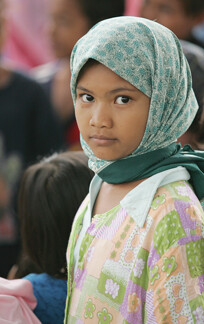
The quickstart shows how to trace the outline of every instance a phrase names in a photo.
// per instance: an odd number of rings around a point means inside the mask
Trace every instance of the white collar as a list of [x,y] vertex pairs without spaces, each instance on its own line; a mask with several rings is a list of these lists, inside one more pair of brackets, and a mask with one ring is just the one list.
[[[136,187],[129,192],[120,202],[120,204],[129,215],[134,219],[136,223],[139,227],[143,227],[150,207],[155,194],[158,188],[162,186],[176,181],[185,180],[189,180],[190,176],[187,170],[183,167],[180,166],[178,167],[161,172],[145,180]],[[75,272],[78,264],[79,251],[81,243],[86,231],[91,223],[92,210],[97,196],[99,191],[102,184],[102,180],[99,176],[95,175],[91,182],[90,187],[90,199],[88,204],[88,208],[84,216],[82,228],[77,241],[74,253],[74,270]]]
[[[189,180],[190,176],[187,170],[183,167],[180,166],[175,168],[164,171],[154,175],[149,178],[141,183],[136,187],[129,192],[120,202],[121,205],[124,209],[135,221],[139,227],[143,227],[147,216],[148,211],[150,207],[155,194],[158,188],[164,185],[166,185],[172,182],[183,180]],[[97,176],[96,174],[91,183],[90,188],[90,197],[89,210],[90,222],[91,220],[91,212],[93,208],[95,201],[99,191],[102,184],[102,179]]]

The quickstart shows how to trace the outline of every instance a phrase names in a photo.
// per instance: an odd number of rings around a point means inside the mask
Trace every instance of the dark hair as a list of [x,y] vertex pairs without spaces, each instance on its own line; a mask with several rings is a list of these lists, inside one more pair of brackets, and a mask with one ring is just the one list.
[[87,194],[90,182],[93,176],[93,172],[87,167],[87,159],[83,152],[69,152],[55,156],[29,167],[24,173],[20,185],[18,200],[18,210],[22,242],[23,254],[34,263],[37,270],[36,272],[45,272],[53,276],[66,277],[66,250],[73,219],[81,203]]
[[106,19],[114,17],[121,16],[124,14],[125,4],[125,0],[77,0],[81,8],[83,13],[86,15],[90,22],[90,27],[91,27],[100,21]]
[[204,9],[204,1],[202,0],[180,0],[185,11],[188,15],[195,16],[200,14]]
[[77,82],[75,83],[78,83],[80,79],[86,70],[91,67],[91,66],[100,64],[100,62],[96,60],[91,58],[92,59],[88,59],[88,60],[84,65],[79,72],[77,79]]

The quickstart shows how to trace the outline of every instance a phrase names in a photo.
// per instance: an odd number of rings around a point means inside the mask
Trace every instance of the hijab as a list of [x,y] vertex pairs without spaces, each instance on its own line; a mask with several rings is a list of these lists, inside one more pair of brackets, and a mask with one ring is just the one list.
[[144,178],[165,170],[181,165],[186,167],[190,171],[193,184],[200,199],[204,198],[204,153],[197,153],[188,146],[183,148],[175,142],[190,126],[199,108],[192,88],[191,72],[180,43],[176,36],[167,28],[153,21],[136,17],[118,17],[105,20],[96,25],[83,37],[76,43],[71,56],[71,90],[74,104],[76,100],[76,89],[79,73],[88,60],[93,59],[104,65],[137,88],[151,99],[148,118],[144,135],[139,146],[127,157],[114,161],[107,161],[97,158],[81,136],[82,147],[89,160],[89,167],[105,181],[109,183],[121,183]]

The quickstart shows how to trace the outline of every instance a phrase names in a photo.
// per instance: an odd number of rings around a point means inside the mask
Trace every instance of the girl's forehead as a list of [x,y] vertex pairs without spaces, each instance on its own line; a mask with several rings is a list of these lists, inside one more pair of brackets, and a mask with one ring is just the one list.
[[77,79],[77,85],[79,81],[82,77],[87,71],[88,70],[93,66],[95,66],[101,64],[101,63],[96,60],[90,59],[83,65],[83,66],[79,72]]
[[[152,77],[155,73],[155,60],[158,56],[156,52],[159,46],[155,46],[155,41],[156,37],[154,38],[155,29],[159,29],[158,24],[151,29],[151,22],[144,24],[144,20],[138,18],[136,22],[134,17],[121,17],[119,18],[113,18],[102,22],[97,25],[78,42],[73,51],[71,61],[73,86],[80,76],[87,67],[87,61],[93,59],[103,64],[125,80],[129,82],[150,97],[152,92]],[[159,32],[157,41],[167,43],[162,45],[163,50],[160,54],[161,59],[166,55],[168,58],[169,52],[167,48],[169,40],[172,36],[170,33],[161,39],[161,32]]]
[[[138,91],[138,89],[133,85],[124,79],[122,78],[110,69],[104,65],[100,63],[93,60],[91,62],[87,62],[84,67],[81,74],[79,80],[78,78],[77,88],[80,89],[87,85],[90,89],[91,90],[97,89],[99,92],[104,90],[107,93],[115,93],[120,90]],[[100,82],[97,81],[100,80]]]

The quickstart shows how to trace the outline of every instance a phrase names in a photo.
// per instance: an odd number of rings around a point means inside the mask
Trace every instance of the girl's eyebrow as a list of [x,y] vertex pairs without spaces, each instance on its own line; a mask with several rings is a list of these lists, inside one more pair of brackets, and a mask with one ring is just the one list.
[[[135,88],[135,89],[124,87],[119,87],[121,88],[118,88],[108,91],[107,94],[111,93],[109,94],[116,93],[122,91],[128,91],[135,92],[139,91]],[[91,93],[92,95],[93,93],[94,92],[81,86],[77,86],[77,90],[80,90]]]
[[125,87],[119,87],[121,88],[117,88],[109,91],[109,93],[116,93],[122,91],[126,91],[137,92],[137,90],[135,87],[134,89]]
[[77,88],[75,89],[80,90],[86,92],[88,92],[92,94],[94,93],[92,91],[81,86],[77,86]]

